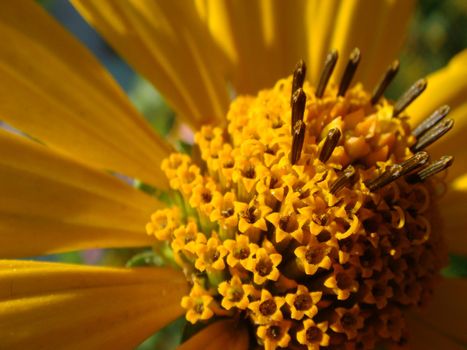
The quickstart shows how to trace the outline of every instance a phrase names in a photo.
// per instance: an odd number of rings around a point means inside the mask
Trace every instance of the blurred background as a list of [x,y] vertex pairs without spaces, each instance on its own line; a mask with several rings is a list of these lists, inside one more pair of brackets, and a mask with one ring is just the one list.
[[[412,21],[405,47],[400,58],[402,68],[387,94],[388,97],[395,98],[416,80],[445,65],[453,55],[467,47],[467,0],[419,0],[418,8]],[[128,94],[137,108],[160,134],[167,135],[174,123],[174,114],[157,91],[126,64],[119,57],[77,13],[67,0],[43,0],[39,1],[50,13],[91,50],[106,67]],[[110,250],[93,250],[54,255],[44,258],[53,261],[106,265],[125,265],[129,259],[141,252],[137,250],[108,249]],[[173,349],[179,341],[180,330],[186,325],[184,319],[180,319],[140,345],[140,350],[154,349]],[[450,256],[450,264],[444,271],[445,275],[467,276],[467,259],[460,256]]]

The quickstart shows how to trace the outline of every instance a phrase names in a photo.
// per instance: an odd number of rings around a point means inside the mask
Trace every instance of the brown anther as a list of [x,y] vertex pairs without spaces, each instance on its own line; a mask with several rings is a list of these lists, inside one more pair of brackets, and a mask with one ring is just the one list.
[[339,190],[348,185],[351,183],[356,172],[355,173],[355,169],[353,166],[349,165],[338,178],[331,186],[330,189],[330,193],[334,194],[338,192]]
[[295,125],[293,129],[292,148],[291,146],[290,160],[292,165],[296,164],[297,162],[300,158],[303,145],[305,137],[305,130],[306,128],[304,123],[302,120],[298,120]]
[[233,160],[229,160],[226,162],[222,164],[223,168],[227,168],[227,169],[235,167],[233,166],[235,165]]
[[380,175],[374,179],[366,182],[366,185],[371,192],[375,191],[381,188],[394,181],[402,175],[403,167],[399,164],[395,164],[391,166],[390,166],[388,170],[385,171]]
[[204,305],[202,303],[198,303],[194,306],[194,310],[196,313],[201,315],[204,311]]
[[233,208],[229,208],[225,210],[223,210],[221,211],[221,215],[225,218],[227,218],[233,215],[234,214],[234,210]]
[[261,277],[264,277],[270,274],[273,268],[273,265],[271,261],[267,260],[260,260],[256,265],[255,269]]
[[322,246],[316,246],[308,248],[305,254],[305,258],[308,263],[314,265],[319,264],[329,252],[329,249]]
[[239,301],[243,298],[243,292],[238,290],[234,290],[231,294],[230,300],[234,302],[238,302]]
[[375,284],[372,289],[372,293],[376,298],[385,296],[387,288],[387,286],[383,284],[379,283],[380,284]]
[[424,165],[428,162],[429,158],[429,154],[426,151],[422,151],[417,153],[413,156],[407,160],[401,163],[400,164],[403,168],[401,176],[407,174],[420,167]]
[[256,175],[255,168],[252,166],[248,166],[243,172],[243,176],[249,179],[254,179]]
[[316,343],[321,341],[322,337],[322,331],[317,327],[311,327],[306,330],[306,339],[308,343]]
[[296,124],[299,120],[303,120],[304,113],[306,102],[306,95],[302,88],[298,88],[293,94],[292,99],[292,103],[291,110],[292,108],[291,117],[291,130],[292,136],[294,133],[294,128]]
[[410,183],[414,183],[423,181],[429,177],[434,175],[442,171],[451,166],[455,158],[451,156],[443,156],[438,160],[432,163],[426,167],[415,174],[412,174],[406,177],[406,181]]
[[323,95],[329,80],[332,74],[338,59],[338,52],[335,50],[332,51],[327,54],[324,65],[317,88],[315,94],[316,98],[322,98]]
[[393,117],[396,117],[404,110],[426,89],[427,83],[426,79],[420,79],[408,89],[395,103],[393,113]]
[[427,152],[418,152],[413,156],[409,159],[399,164],[395,164],[376,178],[367,182],[366,185],[370,191],[374,191],[381,188],[394,181],[400,177],[407,174],[420,167],[426,164],[429,160],[429,156]]
[[412,132],[412,135],[418,138],[421,136],[442,120],[449,112],[451,108],[447,105],[445,105],[439,108],[428,117],[421,122]]
[[282,127],[283,123],[282,120],[278,119],[276,120],[272,123],[272,127],[273,129],[277,129],[281,127]]
[[219,259],[220,255],[218,251],[215,249],[211,249],[213,250],[210,250],[206,256],[208,257],[205,259],[211,263],[212,263]]
[[256,207],[249,207],[242,215],[242,216],[248,223],[253,224],[257,221],[256,210],[257,210]]
[[305,60],[300,60],[297,64],[294,71],[293,76],[292,84],[291,99],[291,106],[293,103],[293,96],[296,90],[303,87],[304,79],[305,81],[306,71],[306,65],[304,61]]
[[319,224],[322,226],[326,226],[328,223],[329,219],[329,215],[326,213],[324,213],[319,216]]
[[354,326],[357,322],[354,315],[350,313],[347,313],[343,315],[341,319],[341,323],[343,327],[344,328],[350,328]]
[[399,69],[399,61],[395,60],[387,69],[384,75],[379,82],[375,88],[374,88],[371,99],[371,105],[375,105],[383,95],[385,91],[396,75]]
[[275,302],[275,301],[270,299],[263,302],[259,305],[259,309],[260,313],[264,316],[270,316],[274,314],[277,310],[277,306]]
[[357,68],[361,58],[361,54],[359,48],[354,48],[349,56],[349,60],[345,69],[340,83],[338,92],[338,96],[343,96],[349,87]]
[[235,258],[240,259],[240,260],[248,258],[250,254],[250,252],[249,248],[241,248],[240,250],[235,253]]
[[415,145],[410,149],[414,152],[417,152],[427,147],[439,139],[445,134],[453,127],[454,123],[453,119],[447,119],[437,124],[427,131],[420,137]]
[[337,287],[342,290],[349,289],[352,285],[353,280],[351,276],[345,272],[340,272],[342,273],[337,273],[336,276]]
[[320,161],[324,163],[329,159],[338,143],[341,136],[341,132],[338,128],[334,128],[330,130],[329,130],[322,148],[320,152],[319,157]]
[[284,231],[287,231],[287,229],[289,221],[290,216],[281,216],[279,220],[279,228]]
[[316,237],[318,241],[318,242],[323,243],[329,241],[331,238],[331,233],[327,230],[322,230]]
[[310,309],[312,305],[312,300],[309,294],[300,294],[295,298],[294,303],[295,308],[299,311],[305,311]]
[[212,194],[210,192],[206,191],[207,192],[203,192],[201,196],[204,203],[210,203],[212,199]]
[[281,333],[281,329],[279,326],[275,326],[273,325],[268,328],[266,333],[269,338],[276,340],[280,338]]

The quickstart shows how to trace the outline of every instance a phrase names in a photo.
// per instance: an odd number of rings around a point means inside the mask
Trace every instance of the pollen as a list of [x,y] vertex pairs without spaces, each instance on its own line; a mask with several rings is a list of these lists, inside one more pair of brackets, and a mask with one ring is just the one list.
[[392,102],[383,97],[384,90],[398,69],[397,61],[391,65],[378,86],[372,88],[373,93],[359,83],[351,84],[360,60],[360,50],[352,52],[340,83],[333,82],[331,78],[337,57],[336,51],[328,54],[318,86],[313,86],[305,80],[306,66],[301,61],[292,77],[280,80],[270,89],[262,90],[255,96],[239,96],[232,102],[225,127],[207,125],[197,133],[192,157],[181,153],[172,154],[162,165],[177,204],[170,208],[154,212],[146,231],[172,250],[174,260],[185,273],[192,292],[181,300],[189,322],[196,323],[219,317],[231,317],[249,324],[259,346],[269,350],[280,348],[304,348],[316,350],[323,348],[370,349],[382,345],[401,344],[407,332],[406,310],[415,310],[429,299],[446,256],[436,207],[444,186],[442,178],[437,175],[452,163],[452,157],[430,160],[429,145],[448,131],[453,123],[441,120],[447,114],[445,105],[414,130],[409,125],[405,108],[425,89],[426,81],[420,80],[396,101]]

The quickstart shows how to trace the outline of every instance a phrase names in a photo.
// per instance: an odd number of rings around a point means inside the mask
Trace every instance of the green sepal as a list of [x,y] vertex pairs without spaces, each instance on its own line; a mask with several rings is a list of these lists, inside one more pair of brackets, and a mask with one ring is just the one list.
[[192,154],[193,149],[193,145],[188,143],[181,140],[180,140],[178,141],[177,142],[177,150],[180,151],[180,152],[191,156]]
[[127,268],[128,267],[138,267],[153,266],[160,267],[165,265],[164,259],[153,251],[149,251],[145,251],[134,256],[126,263]]
[[169,205],[171,204],[171,199],[169,193],[165,191],[156,188],[152,186],[137,179],[135,179],[134,182],[134,187],[143,192],[158,199],[160,201]]

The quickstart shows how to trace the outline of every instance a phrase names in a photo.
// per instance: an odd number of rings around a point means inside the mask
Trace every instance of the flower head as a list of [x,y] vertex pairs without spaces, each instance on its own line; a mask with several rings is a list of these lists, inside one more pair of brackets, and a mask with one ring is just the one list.
[[[464,231],[459,199],[465,191],[464,153],[456,136],[464,127],[466,81],[466,52],[460,54],[442,71],[417,82],[393,102],[383,95],[400,67],[395,58],[413,5],[413,1],[282,1],[96,1],[73,0],[74,5],[126,60],[158,87],[182,121],[196,130],[192,154],[183,154],[153,132],[98,62],[34,2],[14,1],[0,3],[0,116],[22,134],[0,131],[0,252],[4,258],[20,258],[95,247],[153,247],[130,261],[131,268],[108,268],[9,260],[0,260],[0,325],[2,345],[8,348],[46,347],[107,348],[133,348],[148,336],[184,313],[188,322],[209,324],[181,346],[195,348],[231,346],[235,348],[372,349],[381,345],[399,347],[410,341],[430,340],[434,333],[447,349],[465,341],[465,302],[452,307],[446,300],[464,300],[465,281],[446,281],[449,288],[434,292],[447,257],[440,216],[445,215],[449,247],[465,253],[465,236],[451,233]],[[449,182],[453,184],[456,201],[439,202]],[[418,309],[433,300],[434,311],[420,321]],[[461,162],[448,177],[444,176],[455,155]],[[120,180],[120,173],[131,178],[126,183]],[[307,61],[300,60],[290,77],[291,68],[303,56]],[[412,331],[426,335],[420,338],[410,335]],[[157,266],[163,261],[172,268]],[[171,201],[168,208],[160,198]]]
[[[368,93],[362,85],[348,86],[359,60],[359,50],[352,53],[340,84],[329,83],[325,66],[319,87],[314,87],[304,80],[305,63],[298,64],[294,77],[278,81],[272,89],[260,91],[256,98],[238,96],[228,116],[229,124],[224,132],[202,130],[195,138],[205,163],[200,164],[201,183],[209,184],[209,193],[217,193],[217,207],[210,205],[213,196],[208,196],[211,223],[200,222],[202,232],[225,232],[227,217],[229,234],[223,238],[215,233],[197,252],[199,257],[194,266],[198,277],[213,282],[212,269],[222,281],[215,296],[226,310],[244,315],[257,330],[258,342],[271,349],[288,344],[293,339],[311,349],[327,344],[356,344],[368,338],[374,343],[400,341],[405,323],[400,305],[415,307],[422,302],[422,295],[429,293],[444,261],[443,237],[433,232],[437,180],[431,178],[450,163],[443,158],[430,162],[422,138],[414,134],[406,120],[405,107],[424,89],[425,81],[419,82],[394,104],[380,96]],[[222,182],[223,168],[208,161],[215,150],[231,149],[231,156],[216,152],[215,159],[232,164],[232,177]],[[188,203],[200,218],[207,215],[206,207],[192,200],[207,192],[206,186],[194,191]],[[201,251],[216,259],[215,265],[201,264]],[[234,105],[240,101],[243,109],[239,112]],[[394,321],[398,327],[387,329]],[[373,332],[366,328],[375,323]],[[426,202],[420,205],[420,195]]]

